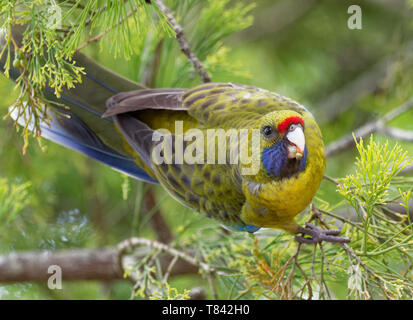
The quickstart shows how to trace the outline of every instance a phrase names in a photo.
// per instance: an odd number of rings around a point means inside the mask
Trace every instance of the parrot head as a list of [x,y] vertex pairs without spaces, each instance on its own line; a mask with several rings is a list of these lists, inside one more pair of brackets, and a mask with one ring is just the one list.
[[303,118],[299,113],[289,110],[283,110],[269,113],[259,120],[259,129],[261,133],[261,161],[262,167],[266,174],[274,178],[288,178],[296,173],[305,169],[307,157],[307,150],[305,136],[304,132],[305,126]]

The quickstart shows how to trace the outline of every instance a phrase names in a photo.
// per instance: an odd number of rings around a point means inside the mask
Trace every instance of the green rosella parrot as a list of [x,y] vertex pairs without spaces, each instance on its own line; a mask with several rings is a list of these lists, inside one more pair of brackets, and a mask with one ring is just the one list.
[[[251,86],[229,83],[206,83],[190,89],[147,89],[107,70],[81,54],[76,54],[74,58],[87,71],[82,83],[73,89],[64,90],[59,100],[50,88],[45,89],[47,98],[58,103],[49,105],[59,110],[58,114],[50,111],[51,125],[41,124],[42,136],[57,143],[82,153],[132,177],[151,183],[160,183],[170,195],[189,208],[218,220],[232,229],[254,232],[262,227],[282,229],[292,234],[304,234],[295,238],[300,242],[311,243],[323,241],[340,242],[349,240],[338,236],[338,230],[323,230],[310,224],[303,228],[295,223],[295,217],[308,206],[320,185],[325,167],[325,158],[321,132],[311,113],[303,106],[281,95]],[[208,129],[247,129],[249,133],[253,130],[259,133],[259,144],[254,146],[260,151],[256,157],[258,168],[254,174],[241,175],[242,163],[170,163],[154,161],[153,152],[162,141],[154,141],[154,133],[159,129],[166,129],[171,133],[172,143],[171,156],[175,155],[175,143],[181,133],[175,132],[177,123],[182,123],[183,134],[194,128],[205,134]],[[19,70],[13,69],[9,71],[13,78],[19,77]],[[203,146],[208,147],[208,141]]]

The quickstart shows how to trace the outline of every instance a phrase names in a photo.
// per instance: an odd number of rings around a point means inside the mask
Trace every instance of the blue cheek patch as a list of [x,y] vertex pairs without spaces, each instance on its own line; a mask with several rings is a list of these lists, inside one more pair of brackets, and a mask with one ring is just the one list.
[[262,156],[262,161],[263,165],[267,172],[275,176],[280,176],[280,173],[287,163],[288,159],[287,158],[287,151],[284,144],[282,140],[272,147],[264,149]]
[[[286,167],[288,160],[286,147],[282,140],[272,147],[266,148],[262,153],[262,163],[267,172],[272,175],[277,177],[280,176],[281,171]],[[308,154],[307,147],[305,147],[302,159],[300,160],[299,171],[303,171],[305,169],[307,156]]]

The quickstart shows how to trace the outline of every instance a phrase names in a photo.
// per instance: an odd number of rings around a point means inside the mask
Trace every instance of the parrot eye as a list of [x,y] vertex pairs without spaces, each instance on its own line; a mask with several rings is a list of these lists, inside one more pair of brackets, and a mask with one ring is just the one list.
[[268,137],[268,136],[272,135],[274,131],[272,127],[270,126],[265,126],[263,129],[263,134]]
[[301,124],[292,124],[288,129],[289,131],[293,131],[298,127],[302,128]]

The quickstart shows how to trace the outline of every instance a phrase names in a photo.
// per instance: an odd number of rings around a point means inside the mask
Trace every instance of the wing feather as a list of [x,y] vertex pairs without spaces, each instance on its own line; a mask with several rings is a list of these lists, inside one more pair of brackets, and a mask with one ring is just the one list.
[[127,113],[148,109],[178,110],[187,110],[187,108],[182,105],[182,95],[185,91],[185,89],[146,89],[142,90],[137,90],[118,94],[107,100],[107,110],[103,115],[103,117],[107,117]]

